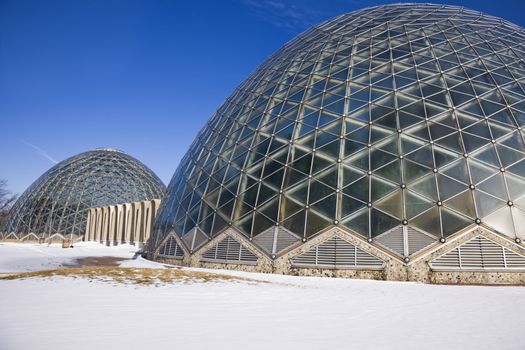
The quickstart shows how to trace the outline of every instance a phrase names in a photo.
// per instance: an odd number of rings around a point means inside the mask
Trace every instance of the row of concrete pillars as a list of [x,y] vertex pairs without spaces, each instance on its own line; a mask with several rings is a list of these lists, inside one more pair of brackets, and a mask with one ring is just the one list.
[[153,225],[160,203],[159,199],[136,202],[89,209],[86,228],[85,241],[96,241],[110,245],[114,245],[122,243],[138,244],[139,245],[143,244],[149,239]]

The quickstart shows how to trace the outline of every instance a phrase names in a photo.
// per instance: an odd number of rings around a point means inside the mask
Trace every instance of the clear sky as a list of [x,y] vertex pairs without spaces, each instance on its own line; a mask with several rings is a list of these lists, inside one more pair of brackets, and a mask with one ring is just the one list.
[[[279,47],[312,25],[340,14],[369,6],[387,3],[383,1],[327,0],[223,0],[219,1],[139,0],[0,0],[0,178],[6,178],[13,193],[20,193],[56,162],[81,152],[99,147],[113,147],[121,149],[145,163],[167,184],[180,160],[199,130],[218,106],[251,71]],[[525,27],[525,4],[517,0],[486,1],[447,1],[447,3],[464,6],[502,17]]]

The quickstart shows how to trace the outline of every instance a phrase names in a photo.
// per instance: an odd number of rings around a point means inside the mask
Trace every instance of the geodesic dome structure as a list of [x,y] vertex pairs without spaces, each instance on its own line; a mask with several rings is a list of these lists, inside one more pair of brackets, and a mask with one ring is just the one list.
[[342,15],[312,28],[288,43],[255,70],[216,111],[196,138],[173,176],[154,228],[152,246],[165,252],[166,237],[174,232],[190,253],[229,227],[248,239],[253,245],[274,258],[290,247],[311,239],[328,228],[339,227],[371,243],[384,246],[401,257],[411,255],[472,225],[483,224],[512,239],[525,238],[525,145],[522,127],[525,123],[525,30],[501,19],[459,7],[425,4],[397,4],[374,7]]
[[46,239],[56,237],[63,238],[72,236],[79,237],[85,233],[88,208],[97,207],[158,198],[163,196],[165,187],[161,180],[147,167],[136,159],[118,150],[106,148],[101,148],[82,153],[60,162],[45,173],[30,186],[16,202],[10,211],[4,231],[4,238],[25,239]]

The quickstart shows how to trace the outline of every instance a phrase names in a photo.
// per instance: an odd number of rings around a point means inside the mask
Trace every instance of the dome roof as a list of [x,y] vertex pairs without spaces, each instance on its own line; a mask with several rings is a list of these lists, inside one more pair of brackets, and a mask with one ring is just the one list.
[[147,167],[139,161],[123,152],[107,148],[100,148],[95,150],[82,153],[60,162],[45,173],[30,186],[16,202],[10,212],[5,229],[6,233],[15,233],[18,238],[33,232],[40,237],[49,237],[54,234],[71,235],[84,235],[87,217],[87,209],[93,207],[99,207],[162,197],[165,187],[161,180]]
[[197,136],[173,177],[154,229],[154,240],[158,243],[172,230],[184,238],[196,227],[206,236],[213,237],[229,225],[257,243],[257,237],[276,224],[304,240],[336,224],[373,242],[384,233],[408,224],[410,232],[422,233],[435,242],[475,223],[482,223],[512,238],[525,236],[525,145],[522,127],[525,123],[525,30],[501,19],[459,7],[427,4],[398,4],[370,8],[342,15],[312,28],[288,43],[256,69],[217,110]]

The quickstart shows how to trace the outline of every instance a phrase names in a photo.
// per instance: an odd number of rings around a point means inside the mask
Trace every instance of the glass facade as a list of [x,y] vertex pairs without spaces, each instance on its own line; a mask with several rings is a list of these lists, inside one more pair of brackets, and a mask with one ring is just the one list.
[[153,231],[153,245],[157,245],[173,230],[183,239],[194,232],[195,227],[211,239],[230,225],[255,243],[258,236],[277,224],[305,240],[336,224],[372,241],[385,232],[408,225],[408,234],[423,232],[435,242],[475,223],[482,223],[512,238],[525,237],[525,145],[523,128],[525,121],[525,29],[501,19],[459,7],[424,4],[399,4],[369,8],[340,16],[312,28],[288,43],[254,71],[216,111],[198,135],[173,176]]
[[55,234],[80,236],[85,234],[88,208],[119,204],[123,203],[162,198],[165,187],[159,178],[148,168],[136,159],[120,151],[112,149],[97,149],[82,153],[61,162],[46,172],[29,187],[17,201],[10,211],[7,223],[4,229],[6,234],[15,233],[16,237],[20,238],[30,233],[34,233],[39,237],[46,238]]

